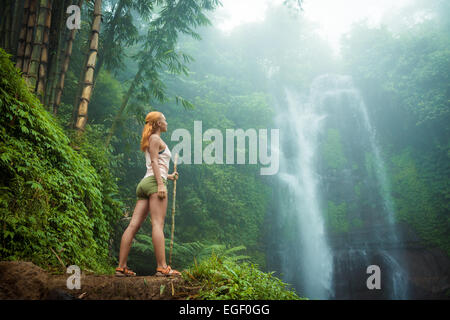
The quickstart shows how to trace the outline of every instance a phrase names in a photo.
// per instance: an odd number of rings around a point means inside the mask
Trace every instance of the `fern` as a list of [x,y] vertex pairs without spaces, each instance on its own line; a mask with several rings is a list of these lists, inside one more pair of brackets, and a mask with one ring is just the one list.
[[[175,241],[173,245],[172,258],[172,264],[176,267],[181,269],[188,268],[195,265],[196,262],[200,262],[209,258],[213,254],[222,257],[226,257],[233,261],[242,261],[250,258],[249,256],[236,254],[240,251],[246,250],[246,246],[239,246],[230,248],[222,244],[211,244],[198,241],[186,243],[179,243]],[[130,255],[130,262],[137,270],[141,270],[146,273],[150,273],[153,271],[148,268],[153,268],[154,266],[148,263],[155,260],[155,254],[151,236],[143,233],[138,233],[135,238],[132,244],[133,251]],[[170,239],[165,238],[166,256],[166,260],[169,260]]]
[[43,108],[39,101],[28,89],[19,72],[9,60],[9,56],[0,48],[0,156],[0,190],[0,218],[1,234],[0,259],[5,260],[27,259],[43,267],[59,267],[60,263],[49,248],[53,249],[66,264],[75,264],[99,272],[108,272],[112,271],[108,248],[112,225],[120,214],[120,202],[109,199],[105,194],[112,194],[118,189],[109,180],[109,166],[104,166],[103,170],[98,169],[107,158],[107,154],[90,141],[81,142],[84,150],[80,155],[68,145],[70,140],[54,117]]
[[[260,271],[256,265],[246,262],[238,263],[229,257],[212,254],[210,257],[196,264],[182,274],[184,279],[191,284],[201,286],[200,292],[196,298],[211,300],[298,300],[302,299],[285,283],[273,276],[273,272],[267,273]],[[231,251],[238,251],[243,248],[236,247],[231,249]]]

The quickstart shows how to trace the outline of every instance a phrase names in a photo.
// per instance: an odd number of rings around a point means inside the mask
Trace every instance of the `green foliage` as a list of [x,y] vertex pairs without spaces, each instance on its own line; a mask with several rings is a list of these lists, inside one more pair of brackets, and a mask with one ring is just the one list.
[[[135,90],[140,92],[136,97],[141,101],[147,101],[153,98],[161,102],[168,101],[166,90],[167,88],[161,76],[162,74],[167,73],[175,75],[179,75],[183,74],[187,76],[189,71],[187,64],[193,60],[191,56],[181,51],[177,43],[180,34],[187,35],[199,41],[200,36],[194,29],[203,26],[207,26],[211,24],[205,13],[214,10],[220,3],[216,0],[188,0],[184,1],[160,1],[158,10],[153,12],[153,17],[145,27],[145,35],[139,36],[138,51],[132,58],[138,63],[138,70],[130,87],[130,93]],[[193,104],[179,95],[175,93],[175,100],[177,104],[180,103],[186,109],[193,109]]]
[[[256,252],[261,252],[260,245],[260,236],[268,201],[268,187],[263,185],[258,179],[256,174],[252,175],[248,171],[240,173],[233,166],[213,165],[207,165],[196,168],[180,168],[180,172],[184,175],[184,183],[179,196],[177,191],[177,198],[180,202],[179,217],[177,217],[178,231],[182,238],[183,242],[190,242],[202,239],[207,242],[226,244],[234,246],[244,243],[248,249],[247,254],[257,259]],[[201,193],[197,191],[196,185],[201,181],[202,189]],[[264,260],[260,258],[254,261],[264,265]],[[191,181],[188,177],[197,175],[196,179]]]
[[347,161],[344,154],[342,145],[339,131],[335,129],[328,129],[326,139],[323,144],[322,149],[323,147],[323,152],[322,152],[325,162],[329,168],[340,170],[346,165]]
[[78,136],[76,132],[72,132],[72,144],[78,145],[80,149],[80,155],[89,160],[91,165],[95,168],[99,178],[100,185],[100,189],[102,196],[102,211],[104,218],[108,224],[108,233],[110,234],[114,229],[118,220],[122,215],[123,209],[123,204],[120,198],[118,184],[117,186],[118,179],[113,173],[119,170],[122,165],[122,155],[113,155],[111,148],[107,149],[104,144],[105,139],[104,135],[105,129],[103,125],[87,125],[83,136]]
[[[230,248],[226,245],[220,244],[211,244],[204,242],[198,241],[187,243],[179,243],[176,238],[173,243],[172,256],[172,266],[177,269],[183,269],[188,268],[194,265],[194,261],[202,261],[209,257],[212,253],[222,256],[226,256],[234,261],[244,260],[249,258],[249,256],[236,254],[236,252],[247,249],[243,246],[239,246]],[[141,270],[145,273],[151,273],[156,269],[156,265],[154,262],[156,260],[151,236],[143,233],[138,233],[133,242],[129,261],[129,265],[131,265],[137,270]],[[170,244],[170,238],[165,238],[166,258],[169,262]]]
[[[367,96],[371,91],[378,90],[377,96],[383,97],[383,101],[378,103],[376,112],[382,117],[382,111],[388,117],[403,115],[404,119],[397,119],[403,122],[411,122],[411,129],[414,129],[414,124],[420,127],[428,128],[439,133],[441,139],[444,133],[448,133],[448,125],[450,114],[450,99],[449,95],[450,83],[449,79],[450,69],[450,38],[438,29],[432,20],[413,25],[400,34],[394,34],[385,27],[371,28],[364,24],[360,24],[354,27],[344,41],[343,51],[347,67],[360,83]],[[383,110],[383,108],[393,108],[393,110]]]
[[0,187],[2,191],[0,195],[1,259],[28,259],[44,267],[59,266],[59,262],[50,249],[56,251],[65,263],[78,265],[82,268],[88,268],[98,272],[109,272],[108,242],[109,238],[107,212],[103,212],[103,198],[101,178],[89,161],[79,154],[69,146],[69,140],[55,119],[44,109],[35,96],[30,93],[23,79],[10,61],[4,51],[0,49],[0,128],[1,132],[0,145],[0,170],[1,174]]
[[[332,201],[328,201],[328,206],[325,217],[325,222],[328,228],[333,232],[348,232],[349,230],[350,224],[349,220],[347,216],[347,203],[343,202],[337,205]],[[355,224],[360,226],[361,222],[360,221],[356,221]]]
[[123,88],[119,81],[114,78],[109,72],[102,70],[99,74],[96,80],[95,89],[89,105],[89,123],[103,124],[110,127],[112,122],[111,119],[113,114],[117,113],[122,97],[122,92]]
[[392,158],[393,166],[392,186],[394,198],[397,209],[397,219],[408,223],[414,227],[418,232],[421,238],[429,245],[442,247],[450,256],[450,238],[448,237],[450,226],[448,212],[439,210],[440,202],[432,197],[432,192],[427,185],[426,181],[418,169],[411,152],[412,151],[407,149]]
[[197,298],[208,300],[301,300],[293,290],[289,289],[287,284],[273,276],[273,272],[265,273],[259,270],[257,266],[246,262],[238,263],[234,260],[217,254],[212,254],[209,258],[202,261],[185,272],[182,273],[184,279],[195,285],[201,285],[202,287]]
[[[449,253],[450,213],[450,189],[448,185],[450,174],[450,149],[448,139],[450,132],[450,50],[450,40],[448,30],[448,5],[439,0],[431,0],[420,4],[416,3],[408,8],[409,12],[401,19],[405,24],[399,21],[396,29],[390,29],[386,26],[372,28],[365,23],[355,24],[343,41],[343,59],[346,71],[351,74],[361,90],[367,104],[373,126],[377,129],[377,137],[383,150],[392,150],[385,156],[392,194],[396,209],[397,219],[407,223],[413,227],[428,245],[438,246]],[[376,168],[371,154],[366,153],[365,162],[367,171],[372,177]],[[414,18],[419,14],[425,18],[419,21]]]

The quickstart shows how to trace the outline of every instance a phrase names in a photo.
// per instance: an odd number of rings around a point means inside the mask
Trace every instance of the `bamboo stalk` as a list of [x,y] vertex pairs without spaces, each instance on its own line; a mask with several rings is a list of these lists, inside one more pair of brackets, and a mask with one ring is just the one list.
[[0,37],[1,41],[0,42],[0,46],[4,48],[6,52],[11,53],[10,42],[11,37],[12,19],[13,11],[12,9],[13,5],[12,1],[7,1],[6,7],[4,9],[3,19],[1,19],[0,32]]
[[[59,76],[56,88],[56,94],[54,106],[54,113],[56,114],[58,109],[61,102],[61,98],[62,94],[64,88],[65,76],[69,67],[70,59],[72,54],[73,44],[76,35],[77,29],[72,29],[69,34],[69,38],[68,38],[63,62],[61,66],[61,70]],[[78,5],[81,9],[84,0],[79,0]]]
[[49,103],[54,90],[56,73],[60,58],[59,50],[62,42],[62,34],[64,34],[62,27],[63,13],[64,5],[64,1],[60,2],[56,1],[52,8],[52,23],[50,29],[49,53],[48,70],[48,76],[45,93],[44,100],[44,105],[49,107],[54,105]]
[[122,14],[122,11],[125,5],[125,0],[119,0],[117,7],[114,13],[114,17],[109,24],[110,26],[106,35],[103,42],[103,50],[99,54],[97,63],[94,75],[93,83],[95,88],[96,81],[99,74],[103,65],[105,54],[108,54],[110,48],[113,44],[116,26],[119,18]]
[[10,46],[13,59],[16,61],[17,51],[18,46],[19,34],[22,18],[25,0],[20,0],[16,1],[13,1],[14,3],[13,20],[11,28],[11,33]]
[[25,45],[24,58],[23,60],[22,71],[26,79],[27,77],[29,68],[32,49],[32,44],[34,37],[34,31],[36,24],[36,16],[37,10],[38,0],[30,0],[29,12],[28,16],[26,36]]
[[87,62],[84,68],[84,80],[82,92],[78,108],[78,114],[76,122],[75,127],[79,132],[83,131],[85,126],[87,122],[88,110],[88,106],[92,93],[93,81],[93,77],[97,55],[98,49],[98,36],[100,31],[101,17],[102,16],[101,11],[102,0],[95,0],[94,7],[94,15],[91,32],[91,36],[89,48],[89,52]]
[[48,57],[49,37],[51,25],[52,11],[52,0],[47,0],[47,5],[44,19],[43,39],[41,47],[41,51],[39,69],[37,88],[36,91],[42,103],[44,101],[45,91],[47,81],[48,73],[47,74],[48,62],[49,62]]
[[6,7],[3,9],[5,12],[5,18],[0,19],[0,47],[5,48],[5,40],[4,36],[6,27],[6,22],[9,9],[9,0],[8,3],[4,4],[1,5]]
[[[172,209],[172,220],[171,239],[170,245],[169,260],[169,266],[171,263],[173,244],[174,235],[175,221],[175,209],[176,189],[176,181],[178,180],[174,180],[173,194]],[[176,166],[177,168],[178,153],[175,154],[174,165],[174,173],[177,172]]]
[[27,30],[27,26],[28,18],[29,14],[30,0],[25,0],[24,4],[22,22],[20,29],[18,43],[18,47],[16,57],[16,68],[20,69],[21,71],[23,68],[23,63],[25,51],[25,45]]
[[31,57],[28,70],[27,79],[30,86],[33,91],[36,91],[36,85],[38,80],[40,69],[40,65],[42,49],[44,41],[44,32],[46,19],[48,11],[49,0],[39,0],[39,8],[37,16],[36,25],[31,53]]
[[[78,104],[80,100],[82,88],[83,87],[82,83],[84,75],[84,72],[80,72],[80,76],[77,83],[78,84],[77,88],[77,92],[74,103],[73,104],[73,108],[71,121],[71,125],[75,130],[75,125],[78,113]],[[86,65],[88,57],[88,53],[86,53],[84,57],[83,67],[85,65]]]
[[53,8],[54,16],[52,20],[50,49],[51,55],[49,65],[49,77],[46,89],[46,96],[45,104],[54,111],[54,104],[57,84],[59,79],[61,66],[65,49],[67,33],[68,33],[67,29],[65,26],[65,22],[66,6],[71,3],[66,0],[61,1],[56,1]]

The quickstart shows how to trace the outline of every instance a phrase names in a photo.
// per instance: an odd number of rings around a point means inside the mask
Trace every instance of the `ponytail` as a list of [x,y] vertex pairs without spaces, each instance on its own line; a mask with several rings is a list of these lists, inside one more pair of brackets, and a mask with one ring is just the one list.
[[140,149],[144,152],[149,148],[149,139],[151,135],[157,128],[156,122],[161,119],[162,113],[157,111],[153,111],[149,113],[148,113],[145,119],[145,125],[143,129],[141,143]]

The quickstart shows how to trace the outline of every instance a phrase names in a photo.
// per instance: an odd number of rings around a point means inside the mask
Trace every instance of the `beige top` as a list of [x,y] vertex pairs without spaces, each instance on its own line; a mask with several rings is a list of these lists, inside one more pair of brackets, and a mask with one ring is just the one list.
[[[158,165],[160,169],[161,177],[165,179],[167,179],[170,162],[171,157],[171,153],[167,145],[166,146],[164,150],[159,152],[158,155]],[[145,178],[154,175],[153,169],[151,165],[151,158],[148,149],[145,151],[146,163],[147,171],[144,177]]]

